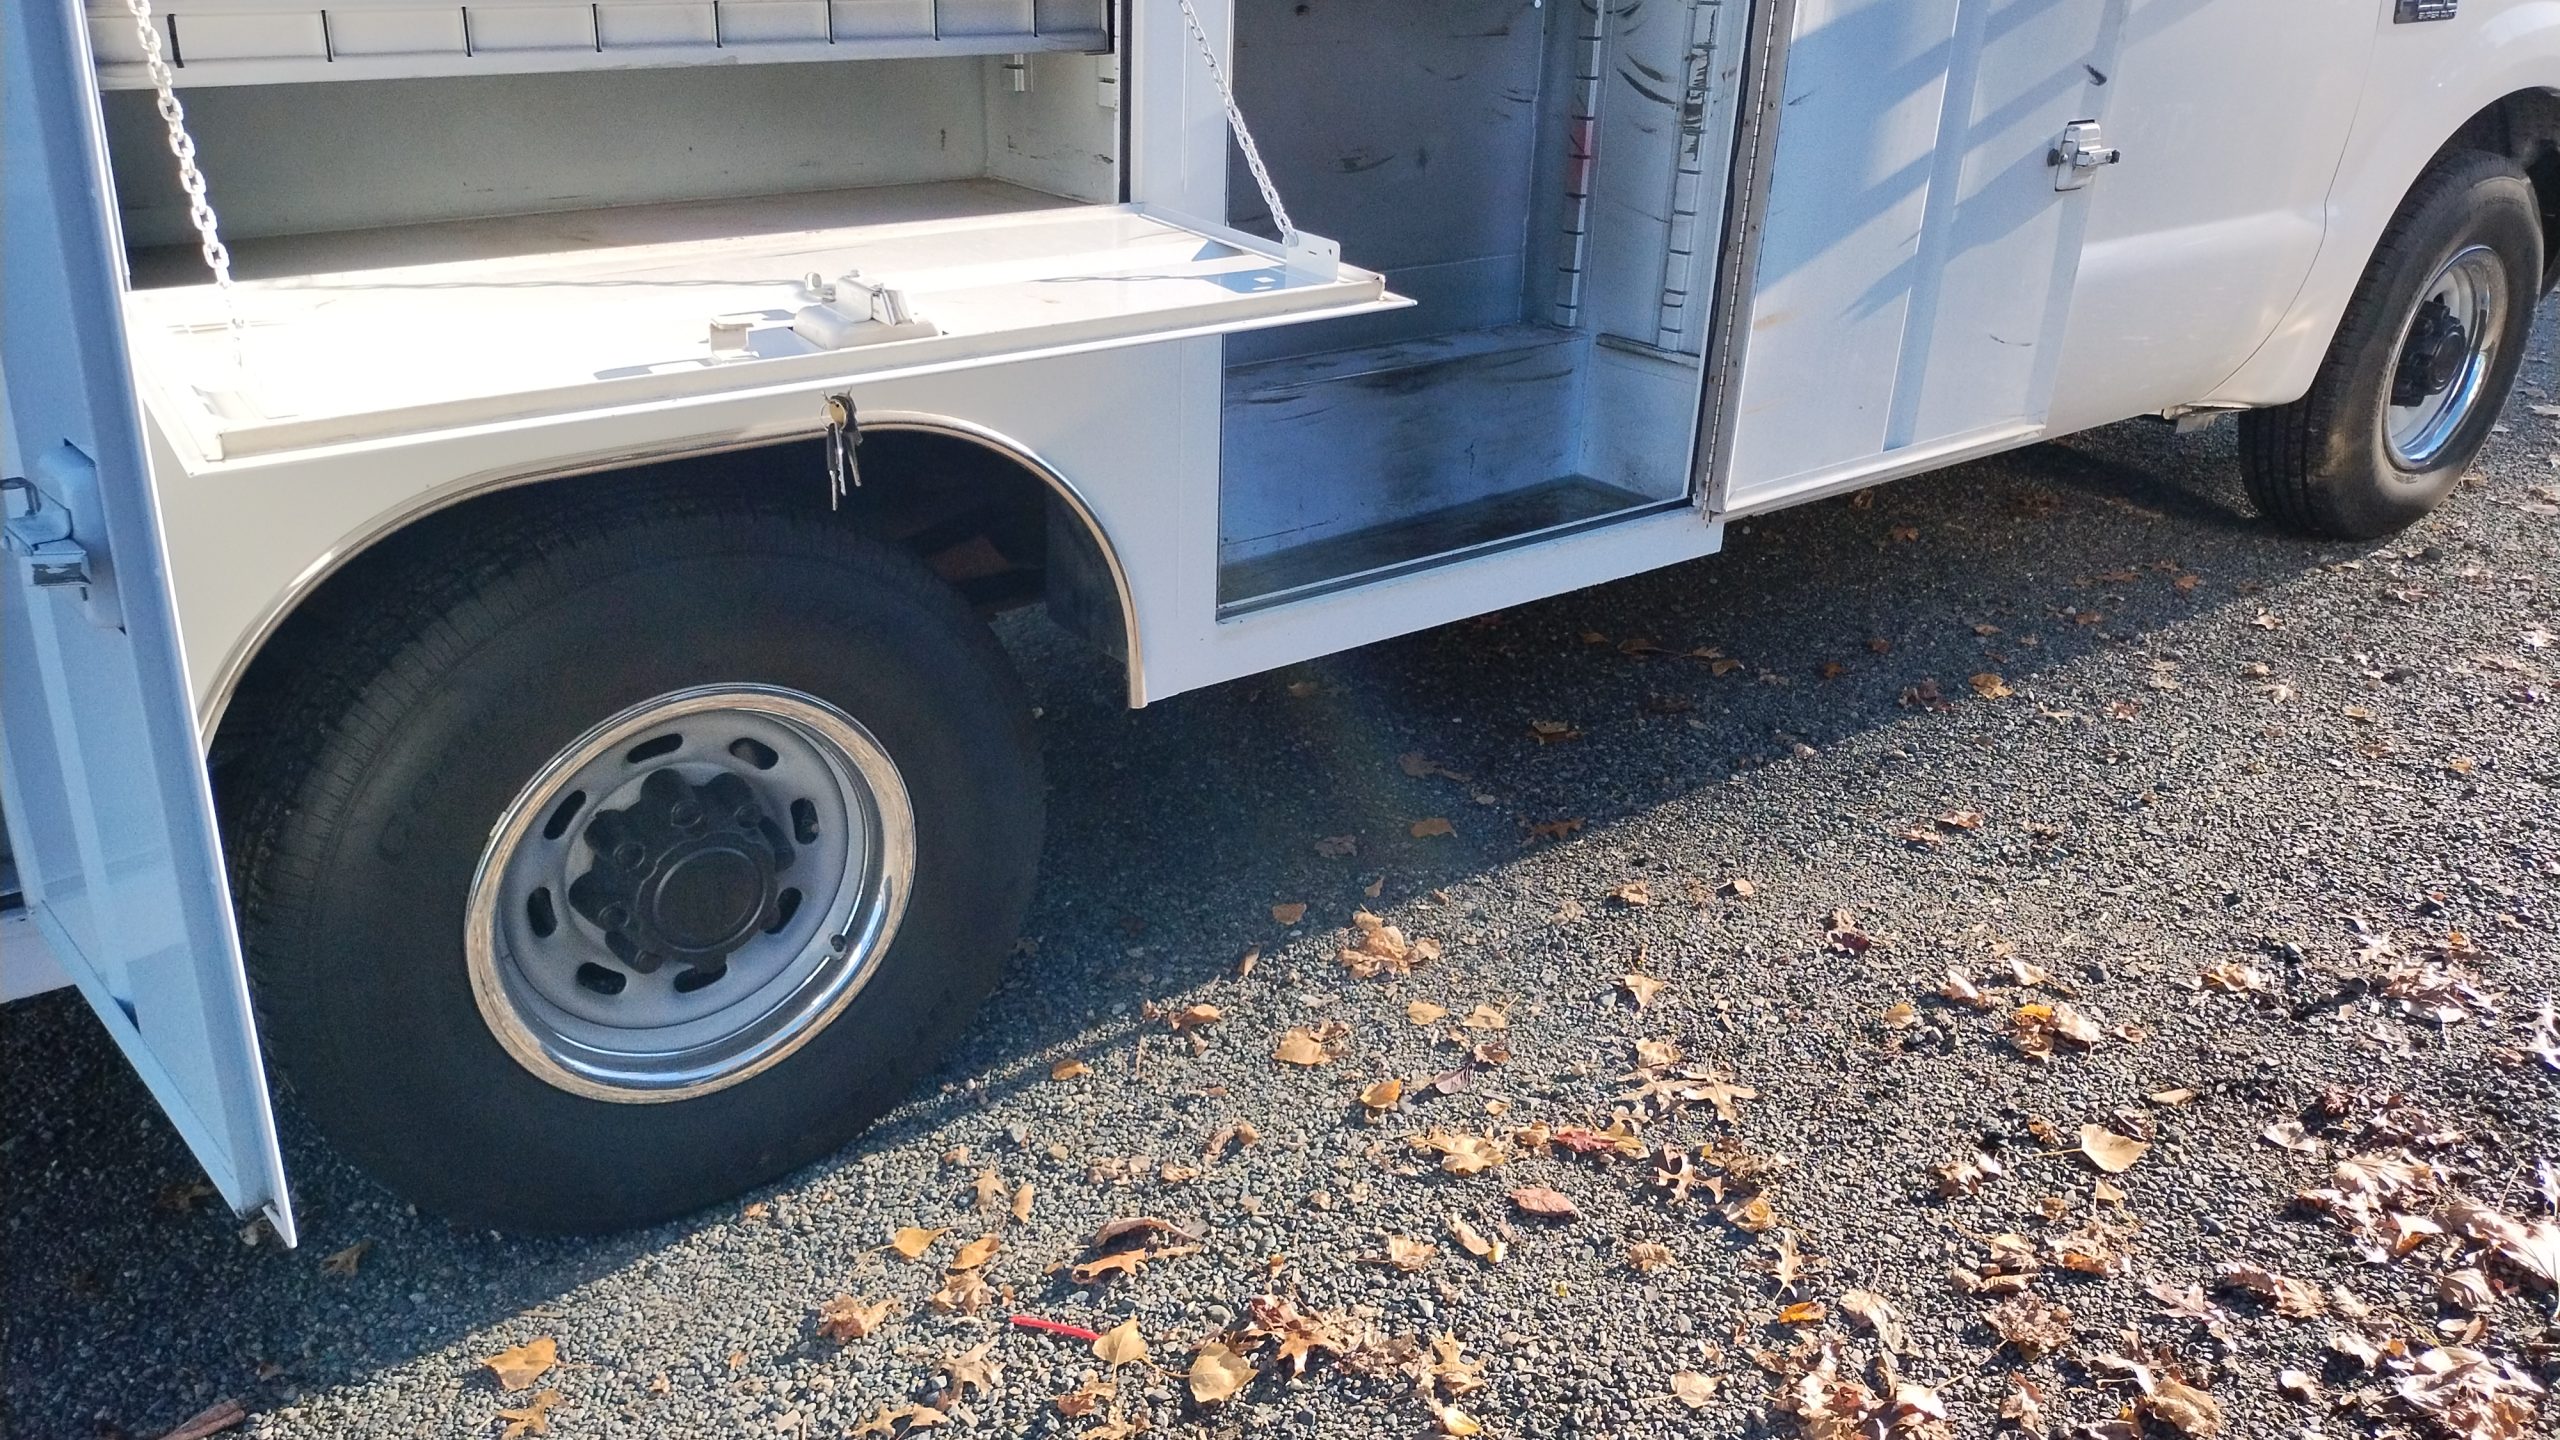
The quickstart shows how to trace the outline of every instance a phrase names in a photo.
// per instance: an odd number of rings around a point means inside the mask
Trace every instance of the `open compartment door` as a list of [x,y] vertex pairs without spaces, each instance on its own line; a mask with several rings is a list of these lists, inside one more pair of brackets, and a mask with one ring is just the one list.
[[6,254],[0,351],[15,453],[25,472],[8,486],[6,579],[0,585],[0,760],[26,900],[35,923],[232,1207],[265,1212],[288,1245],[296,1239],[221,856],[123,334],[121,266],[86,38],[77,0],[14,0],[0,8],[0,253]]
[[[947,182],[758,202],[635,207],[560,227],[539,217],[435,226],[440,249],[466,258],[243,281],[236,293],[246,332],[236,346],[213,285],[139,291],[129,298],[133,343],[167,417],[204,460],[229,460],[320,445],[396,439],[426,431],[803,383],[834,384],[1282,324],[1401,306],[1377,274],[1343,263],[1313,236],[1294,247],[1146,206],[1075,203],[988,182]],[[323,237],[306,250],[335,262],[364,255]],[[704,238],[667,238],[723,223],[736,229]]]

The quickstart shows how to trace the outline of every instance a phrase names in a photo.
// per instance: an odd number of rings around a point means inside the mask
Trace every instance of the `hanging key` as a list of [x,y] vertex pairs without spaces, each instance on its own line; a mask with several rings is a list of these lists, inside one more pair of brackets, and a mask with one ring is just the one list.
[[857,454],[861,439],[857,412],[849,393],[838,393],[824,398],[827,426],[824,442],[829,482],[831,510],[839,507],[849,488],[861,485]]

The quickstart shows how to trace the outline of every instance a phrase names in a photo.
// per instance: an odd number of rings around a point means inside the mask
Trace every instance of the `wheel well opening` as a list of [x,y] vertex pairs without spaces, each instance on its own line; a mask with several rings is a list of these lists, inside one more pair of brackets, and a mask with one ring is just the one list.
[[2560,283],[2560,92],[2536,89],[2512,93],[2483,108],[2464,123],[2447,143],[2445,150],[2466,149],[2483,150],[2506,156],[2523,168],[2534,190],[2544,238],[2543,290],[2547,293]]
[[[865,425],[857,455],[860,480],[832,507],[840,522],[905,547],[985,616],[1044,602],[1054,620],[1125,663],[1132,649],[1125,581],[1088,511],[1060,482],[992,441],[914,421]],[[831,508],[822,442],[810,439],[697,455],[487,490],[417,517],[358,549],[292,604],[257,648],[221,710],[211,749],[216,766],[263,729],[262,717],[289,708],[264,703],[289,690],[313,644],[338,630],[383,584],[452,587],[448,573],[470,565],[471,537],[520,517],[662,497],[737,497],[823,512]]]

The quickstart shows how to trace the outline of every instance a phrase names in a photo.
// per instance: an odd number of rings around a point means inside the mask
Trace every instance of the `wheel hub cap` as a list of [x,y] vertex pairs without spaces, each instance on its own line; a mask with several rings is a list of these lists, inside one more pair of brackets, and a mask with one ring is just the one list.
[[2391,463],[2412,476],[2433,470],[2484,403],[2500,337],[2507,326],[2511,307],[2525,302],[2511,292],[2504,263],[2485,245],[2469,245],[2449,257],[2423,286],[2398,339],[2389,374],[2387,400],[2378,421]]
[[2394,376],[2391,404],[2411,407],[2447,389],[2461,373],[2471,348],[2465,329],[2440,297],[2431,298],[2417,314]]
[[478,1011],[505,1050],[549,1084],[592,1098],[625,1102],[678,1100],[724,1088],[781,1061],[829,1024],[870,979],[895,936],[914,879],[914,822],[903,780],[884,748],[857,721],[812,696],[772,687],[739,685],[672,691],[604,721],[543,764],[494,828],[473,883],[464,925],[465,956]]
[[794,850],[743,779],[723,772],[698,785],[670,766],[647,774],[632,805],[598,812],[588,824],[584,837],[597,859],[567,890],[570,907],[602,931],[605,945],[630,969],[650,975],[671,959],[703,971],[718,971],[736,948],[779,919],[780,873],[791,866]]

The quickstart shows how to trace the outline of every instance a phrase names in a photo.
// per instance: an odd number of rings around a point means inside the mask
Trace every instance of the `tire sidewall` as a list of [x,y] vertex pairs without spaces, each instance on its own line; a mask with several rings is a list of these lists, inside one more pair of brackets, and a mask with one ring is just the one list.
[[[363,952],[330,955],[330,971],[271,976],[263,1006],[308,1108],[342,1148],[432,1210],[518,1229],[607,1229],[686,1212],[825,1153],[899,1096],[994,984],[1029,890],[1039,829],[1037,769],[1028,763],[1027,710],[982,625],[903,556],[844,539],[768,522],[739,528],[728,545],[646,533],[596,544],[581,571],[493,598],[476,644],[387,672],[366,700],[400,722],[341,744],[315,766],[297,821],[324,877],[285,952],[310,965],[331,937],[372,936]],[[601,719],[669,691],[724,682],[780,686],[814,695],[861,721],[897,764],[915,814],[916,877],[899,930],[864,987],[830,1023],[765,1072],[701,1097],[652,1104],[592,1100],[553,1086],[508,1055],[480,1015],[463,958],[463,913],[482,850],[498,818],[537,770]],[[993,655],[954,655],[974,637]]]
[[2377,318],[2374,334],[2343,338],[2352,348],[2323,465],[2332,474],[2370,476],[2369,483],[2333,487],[2327,495],[2328,523],[2339,533],[2369,538],[2397,532],[2431,511],[2454,489],[2496,422],[2498,405],[2478,403],[2426,468],[2413,470],[2396,462],[2384,438],[2384,418],[2399,346],[2424,288],[2453,254],[2478,243],[2488,245],[2506,270],[2511,298],[2505,327],[2483,391],[2485,398],[2505,395],[2519,367],[2540,289],[2541,227],[2529,182],[2495,157],[2483,157],[2469,182],[2440,190],[2418,211],[2403,242],[2400,261],[2365,281],[2380,288],[2370,312]]

